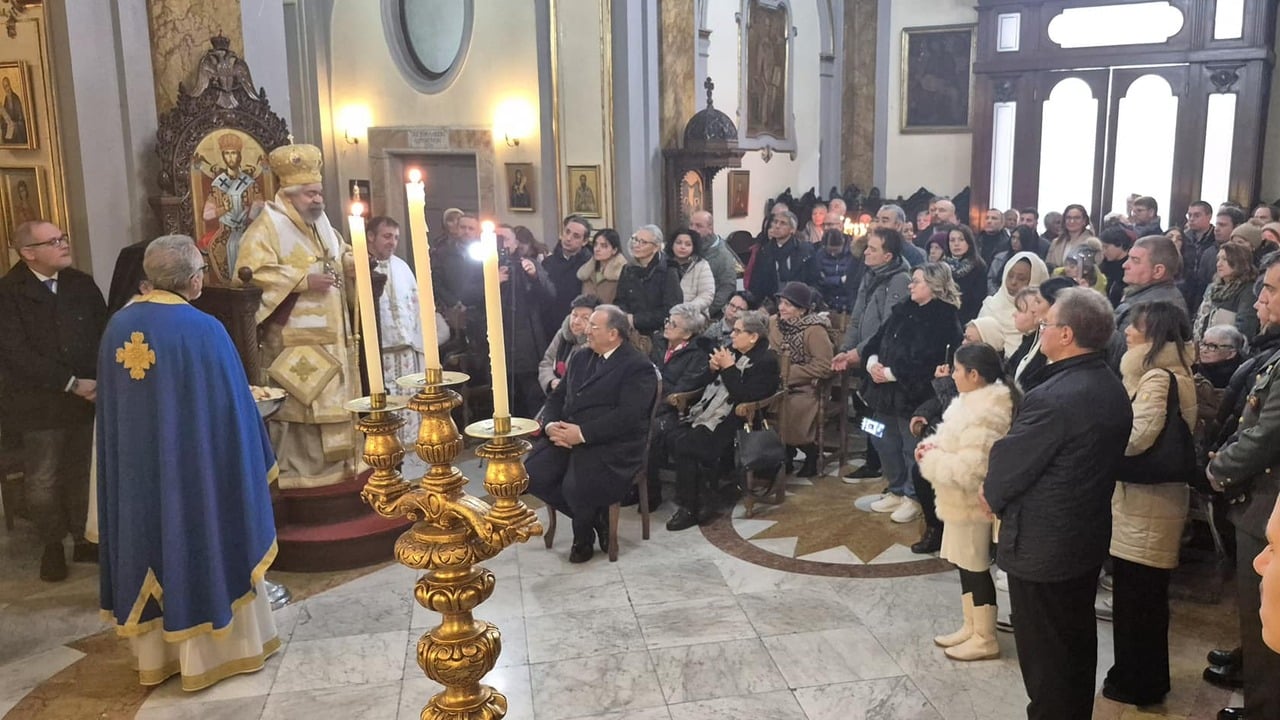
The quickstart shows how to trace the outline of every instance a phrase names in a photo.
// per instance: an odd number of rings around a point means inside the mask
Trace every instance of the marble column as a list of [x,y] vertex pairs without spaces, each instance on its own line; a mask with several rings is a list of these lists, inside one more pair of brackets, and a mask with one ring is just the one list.
[[702,81],[695,77],[696,33],[694,4],[686,0],[659,0],[660,31],[659,39],[660,117],[660,148],[678,148],[685,124],[698,111],[696,90]]
[[877,0],[844,0],[845,51],[843,59],[844,67],[842,156],[841,189],[850,182],[865,191],[872,187],[874,178],[876,97],[876,54],[878,14]]

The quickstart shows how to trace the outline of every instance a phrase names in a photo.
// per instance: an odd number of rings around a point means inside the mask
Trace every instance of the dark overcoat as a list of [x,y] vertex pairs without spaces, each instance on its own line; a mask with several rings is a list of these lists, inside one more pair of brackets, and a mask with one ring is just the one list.
[[603,507],[623,500],[642,465],[651,410],[656,396],[658,375],[652,363],[630,343],[625,342],[605,360],[587,348],[570,356],[565,378],[548,397],[543,413],[545,424],[560,421],[579,425],[585,442],[572,449],[561,489],[570,505]]
[[991,509],[1000,519],[998,565],[1012,576],[1028,581],[1045,583],[1071,580],[1098,569],[1108,555],[1112,520],[1111,505],[1117,466],[1124,455],[1133,422],[1132,405],[1120,380],[1108,367],[1101,351],[1054,362],[1044,367],[1035,386],[1022,400],[1009,433],[992,446],[983,492]]
[[107,312],[102,294],[91,276],[70,267],[59,272],[56,294],[44,285],[24,263],[19,263],[0,280],[0,374],[5,378],[5,394],[0,403],[7,427],[30,431],[92,424],[94,417],[93,404],[65,390],[70,378],[95,379],[98,347],[105,327]]

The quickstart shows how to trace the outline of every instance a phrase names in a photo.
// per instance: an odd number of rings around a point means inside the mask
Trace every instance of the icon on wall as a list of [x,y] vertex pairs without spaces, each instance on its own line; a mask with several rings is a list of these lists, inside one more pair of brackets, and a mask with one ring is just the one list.
[[36,128],[31,115],[33,110],[32,89],[29,72],[25,62],[5,62],[0,64],[0,149],[34,149],[38,148]]
[[505,163],[506,184],[508,189],[508,210],[515,212],[534,212],[535,182],[533,163]]
[[568,166],[570,195],[572,199],[570,208],[572,213],[591,218],[597,218],[602,217],[601,199],[600,165],[591,166]]
[[728,174],[728,218],[746,217],[749,213],[749,180],[750,172],[745,170],[731,170]]

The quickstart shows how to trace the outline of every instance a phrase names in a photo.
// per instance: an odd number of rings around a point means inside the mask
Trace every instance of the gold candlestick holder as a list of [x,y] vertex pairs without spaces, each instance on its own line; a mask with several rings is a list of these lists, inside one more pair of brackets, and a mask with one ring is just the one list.
[[[501,634],[495,625],[473,618],[472,611],[491,596],[496,582],[493,573],[478,564],[497,555],[510,545],[543,534],[535,513],[518,500],[528,483],[521,458],[531,447],[522,437],[536,430],[536,422],[519,418],[497,418],[468,426],[467,434],[487,440],[476,453],[489,461],[483,484],[495,499],[493,506],[465,492],[467,480],[453,462],[462,449],[462,439],[451,413],[462,404],[461,396],[450,388],[468,381],[466,374],[434,370],[397,379],[398,386],[417,391],[409,400],[376,395],[351,401],[346,407],[354,413],[369,413],[357,421],[357,428],[366,434],[363,460],[375,469],[362,491],[362,497],[377,513],[388,518],[407,517],[415,522],[412,528],[399,537],[395,545],[395,559],[405,566],[425,571],[413,588],[416,601],[425,608],[442,614],[442,622],[419,638],[416,661],[428,677],[445,687],[421,710],[421,720],[498,720],[507,714],[506,696],[479,681],[493,669],[501,649]],[[398,468],[405,452],[395,433],[405,423],[393,413],[406,407],[420,414],[422,420],[413,450],[430,468],[415,486],[404,479]]]

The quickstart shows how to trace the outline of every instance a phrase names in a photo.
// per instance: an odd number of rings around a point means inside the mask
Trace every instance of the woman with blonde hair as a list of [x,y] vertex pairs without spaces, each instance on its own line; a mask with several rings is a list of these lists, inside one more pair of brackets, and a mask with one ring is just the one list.
[[911,475],[917,439],[910,428],[914,412],[932,393],[932,381],[937,367],[948,362],[949,351],[960,346],[963,335],[959,320],[960,294],[949,267],[942,263],[926,263],[914,270],[909,287],[909,299],[895,305],[889,317],[867,344],[865,365],[871,381],[864,391],[864,399],[874,411],[874,419],[884,425],[881,436],[869,438],[879,452],[888,486],[887,491],[868,505],[870,511],[891,513],[891,520],[900,523],[912,522],[922,513]]

